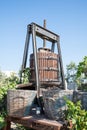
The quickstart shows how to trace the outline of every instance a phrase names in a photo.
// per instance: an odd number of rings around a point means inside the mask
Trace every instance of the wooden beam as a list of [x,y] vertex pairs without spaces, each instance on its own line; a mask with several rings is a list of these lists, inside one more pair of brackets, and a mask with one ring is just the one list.
[[[62,127],[63,129],[63,124],[54,120],[51,120],[47,119],[43,116],[39,116],[41,115],[37,116],[29,116],[20,118],[14,117],[8,117],[7,119],[7,123],[12,122],[16,123],[21,124],[24,126],[29,127],[27,128],[32,128],[36,130],[61,130]],[[8,123],[7,126],[9,125]],[[10,129],[5,129],[8,130]]]

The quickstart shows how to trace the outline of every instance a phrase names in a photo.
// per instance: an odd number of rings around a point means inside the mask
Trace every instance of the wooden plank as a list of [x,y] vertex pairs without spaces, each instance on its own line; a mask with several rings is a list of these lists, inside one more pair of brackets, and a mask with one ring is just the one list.
[[44,28],[39,25],[38,25],[35,23],[30,24],[35,27],[35,31],[37,36],[41,37],[42,39],[46,38],[45,39],[52,42],[57,42],[57,41],[59,37],[60,36],[52,32],[51,31]]
[[20,88],[33,86],[33,83],[28,83],[26,84],[19,84],[15,87],[17,88]]
[[[52,120],[47,119],[42,116],[43,117],[39,116],[35,117],[37,116],[28,116],[26,117],[19,118],[15,117],[8,117],[7,120],[11,122],[12,120],[12,122],[22,124],[24,126],[29,127],[27,128],[32,128],[36,130],[60,130],[63,126],[63,124],[59,122]],[[8,130],[7,128],[6,130]]]

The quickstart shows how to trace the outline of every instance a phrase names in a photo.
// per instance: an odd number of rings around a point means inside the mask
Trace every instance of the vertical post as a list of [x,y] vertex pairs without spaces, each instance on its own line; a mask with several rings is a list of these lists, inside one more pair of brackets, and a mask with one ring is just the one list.
[[55,47],[55,43],[53,42],[52,41],[51,51],[54,52]]
[[65,86],[65,81],[64,74],[63,65],[61,53],[60,44],[60,40],[58,36],[57,45],[59,56],[60,69],[61,79],[62,77],[62,81],[63,85],[62,83],[64,89],[66,89]]
[[25,44],[24,51],[23,59],[22,66],[23,70],[26,66],[28,54],[28,50],[30,37],[30,26],[27,26],[27,31]]
[[39,80],[38,67],[38,63],[37,50],[36,41],[36,37],[35,26],[36,25],[32,24],[32,36],[33,50],[34,55],[35,69],[35,74],[36,80],[37,94],[37,98],[39,98],[40,91],[39,84]]
[[[46,47],[46,39],[44,37],[43,42],[43,47]],[[46,30],[46,20],[44,20],[44,22],[43,26]]]
[[31,27],[29,26],[27,26],[27,31],[25,43],[24,51],[22,64],[21,68],[20,77],[20,84],[22,81],[22,73],[26,66],[27,62],[28,53],[29,45],[30,35],[31,31]]

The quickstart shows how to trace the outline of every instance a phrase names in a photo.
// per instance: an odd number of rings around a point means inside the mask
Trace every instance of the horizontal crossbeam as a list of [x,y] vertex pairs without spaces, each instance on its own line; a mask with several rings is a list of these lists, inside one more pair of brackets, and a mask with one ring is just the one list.
[[[54,43],[58,41],[59,37],[60,36],[56,34],[40,26],[35,23],[32,23],[31,25],[31,29],[32,31],[32,26],[33,26],[36,33],[36,36],[38,36],[43,39],[45,39]],[[29,26],[30,28],[30,25]]]

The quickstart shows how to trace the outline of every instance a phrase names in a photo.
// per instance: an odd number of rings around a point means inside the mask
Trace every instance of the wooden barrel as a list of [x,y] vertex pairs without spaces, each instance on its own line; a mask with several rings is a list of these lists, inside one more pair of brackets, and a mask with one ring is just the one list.
[[[39,80],[41,84],[47,83],[46,84],[50,83],[53,84],[51,83],[56,84],[54,83],[58,82],[58,55],[54,53],[49,50],[43,49],[39,49],[38,53],[37,54],[38,59],[37,57],[38,66]],[[31,72],[30,80],[31,82],[35,82],[35,67],[34,58],[34,54],[31,54],[30,57],[30,74]]]

